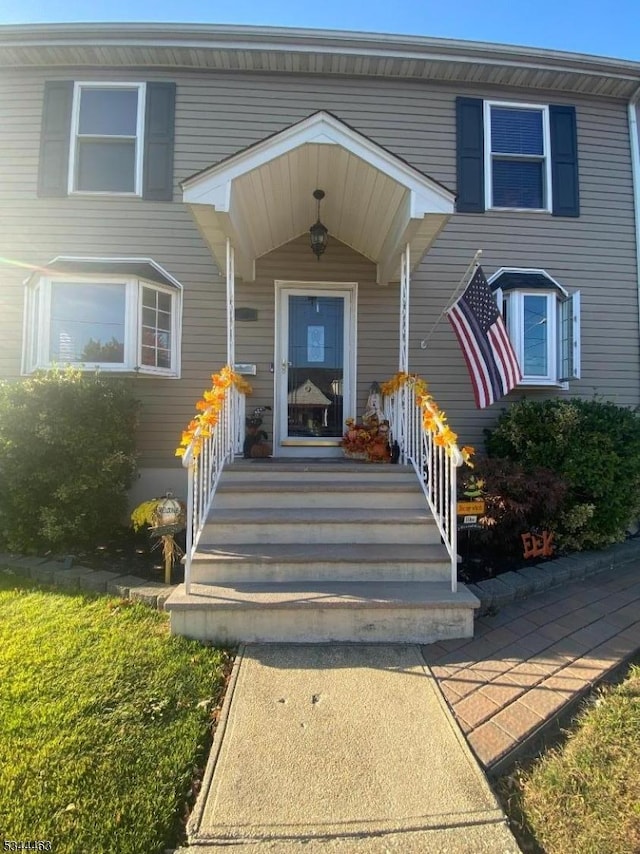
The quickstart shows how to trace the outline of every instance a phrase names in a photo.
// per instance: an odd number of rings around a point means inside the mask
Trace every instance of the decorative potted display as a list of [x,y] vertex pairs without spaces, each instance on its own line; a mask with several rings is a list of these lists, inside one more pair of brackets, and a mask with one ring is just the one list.
[[345,456],[351,459],[360,460],[368,460],[368,448],[372,441],[373,437],[370,431],[361,423],[356,423],[354,419],[346,419],[346,425],[347,429],[342,439],[341,443]]
[[391,458],[391,450],[389,444],[389,422],[385,420],[379,423],[377,418],[371,418],[366,422],[357,423],[352,419],[347,419],[346,424],[347,429],[341,441],[341,445],[346,458],[371,462],[389,462]]
[[389,434],[390,428],[389,421],[384,418],[382,402],[381,389],[377,382],[373,382],[370,387],[366,408],[361,422],[357,423],[351,418],[345,421],[347,429],[341,443],[345,454],[348,458],[365,460],[371,462],[389,462],[391,458],[391,449],[389,445]]

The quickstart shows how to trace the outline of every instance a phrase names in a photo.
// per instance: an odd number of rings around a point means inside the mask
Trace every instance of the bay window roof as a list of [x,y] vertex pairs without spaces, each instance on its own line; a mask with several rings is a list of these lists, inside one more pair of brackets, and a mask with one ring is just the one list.
[[495,291],[500,289],[504,292],[515,290],[557,290],[564,298],[568,296],[567,290],[549,275],[545,270],[539,269],[507,268],[501,268],[488,279],[491,289]]
[[87,258],[71,256],[57,256],[32,275],[41,275],[45,273],[54,275],[67,273],[77,275],[119,275],[130,276],[173,288],[180,289],[180,284],[165,270],[152,259],[142,258],[103,259],[97,258]]

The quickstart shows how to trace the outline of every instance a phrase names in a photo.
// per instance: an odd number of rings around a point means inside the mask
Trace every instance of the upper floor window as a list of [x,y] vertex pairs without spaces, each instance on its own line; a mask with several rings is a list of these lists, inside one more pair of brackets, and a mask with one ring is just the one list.
[[525,386],[559,385],[580,377],[580,292],[569,293],[543,270],[508,268],[501,268],[488,280],[501,310],[509,336],[520,365],[522,377],[520,385]]
[[488,101],[477,98],[459,97],[456,101],[456,145],[457,191],[456,210],[461,213],[483,213],[488,209],[548,212],[557,217],[578,217],[580,213],[577,122],[575,107],[567,105],[551,105]]
[[172,201],[174,177],[173,172],[175,96],[175,84],[171,82],[136,82],[116,83],[55,80],[46,82],[44,89],[39,168],[38,195],[46,197],[89,194],[138,196],[155,201]]
[[142,156],[144,140],[145,84],[125,85],[111,84],[105,85],[76,83],[74,88],[73,127],[70,156],[69,192],[96,192],[141,194],[142,180]]
[[[69,365],[93,370],[116,371],[130,371],[175,377],[179,374],[180,287],[167,276],[159,275],[157,266],[125,262],[107,263],[84,261],[66,262],[58,259],[49,266],[51,274],[34,278],[27,286],[24,362],[24,372],[49,368],[55,365]],[[148,271],[156,281],[131,273]],[[120,266],[123,273],[112,273]]]
[[487,195],[486,206],[496,208],[550,210],[551,190],[548,108],[485,102],[485,184]]

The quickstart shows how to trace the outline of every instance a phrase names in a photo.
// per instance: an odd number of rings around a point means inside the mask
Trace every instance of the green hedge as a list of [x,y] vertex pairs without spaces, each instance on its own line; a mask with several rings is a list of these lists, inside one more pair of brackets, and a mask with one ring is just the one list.
[[125,380],[84,374],[75,369],[49,371],[15,383],[0,382],[0,543],[6,549],[29,553],[58,552],[96,545],[96,541],[109,537],[123,520],[127,504],[127,492],[136,473],[135,439],[138,405]]
[[560,511],[556,529],[561,544],[574,549],[599,547],[623,539],[627,528],[636,521],[640,512],[640,418],[637,412],[608,402],[558,399],[545,401],[524,400],[515,404],[501,416],[495,428],[486,432],[486,446],[489,456],[515,460],[528,471],[541,467],[551,469],[567,483],[568,491]]

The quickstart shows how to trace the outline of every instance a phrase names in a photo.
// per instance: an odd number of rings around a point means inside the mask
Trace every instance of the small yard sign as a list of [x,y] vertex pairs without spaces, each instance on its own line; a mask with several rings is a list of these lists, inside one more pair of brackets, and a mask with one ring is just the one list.
[[543,531],[539,533],[528,532],[521,535],[524,548],[523,557],[526,559],[536,557],[552,557],[555,548],[554,541],[554,533],[547,531]]
[[484,515],[485,511],[485,504],[484,500],[470,500],[468,501],[461,501],[457,502],[458,530],[467,530],[478,529],[482,526],[478,522],[478,517]]
[[457,516],[467,516],[472,515],[477,516],[485,514],[485,504],[484,500],[477,500],[473,501],[463,501],[457,502]]

